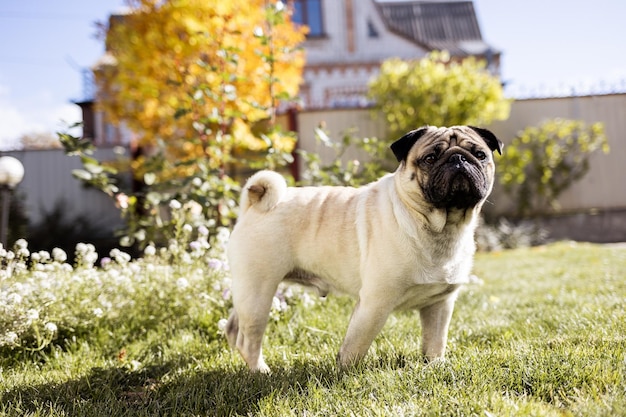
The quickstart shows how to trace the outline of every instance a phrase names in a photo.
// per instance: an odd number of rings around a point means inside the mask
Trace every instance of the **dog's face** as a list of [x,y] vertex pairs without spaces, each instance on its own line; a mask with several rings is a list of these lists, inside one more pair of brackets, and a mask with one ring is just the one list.
[[493,185],[495,168],[493,158],[493,151],[501,152],[502,144],[489,130],[467,126],[459,126],[439,128],[428,126],[410,132],[392,144],[391,148],[400,163],[401,186],[406,193],[412,196],[414,201],[424,202],[429,206],[439,209],[467,209],[475,207],[487,197]]

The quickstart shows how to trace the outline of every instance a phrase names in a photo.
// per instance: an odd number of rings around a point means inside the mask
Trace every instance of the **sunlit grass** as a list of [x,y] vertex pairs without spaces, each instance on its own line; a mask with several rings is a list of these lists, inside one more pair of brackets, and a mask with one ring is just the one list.
[[[503,416],[510,415],[626,415],[626,249],[584,244],[562,243],[548,246],[477,255],[474,273],[484,282],[465,287],[458,301],[450,331],[447,361],[426,366],[419,355],[419,320],[414,313],[399,313],[392,316],[364,362],[353,369],[339,372],[334,362],[354,301],[334,296],[305,308],[303,298],[293,295],[284,311],[276,312],[268,330],[264,349],[272,375],[250,374],[237,354],[231,352],[218,330],[217,321],[227,313],[228,304],[202,304],[194,294],[200,285],[216,301],[224,290],[213,285],[226,277],[206,267],[204,281],[189,278],[189,269],[174,267],[166,278],[153,274],[153,284],[164,285],[162,298],[136,293],[137,309],[125,309],[125,316],[82,331],[35,353],[4,349],[0,362],[0,412],[7,415],[262,415],[267,416],[306,415],[356,415],[360,416],[415,415]],[[188,284],[181,296],[172,290],[180,291],[182,277]],[[141,287],[143,291],[157,291],[157,287]],[[91,288],[95,299],[101,289]],[[63,332],[63,322],[56,323]]]

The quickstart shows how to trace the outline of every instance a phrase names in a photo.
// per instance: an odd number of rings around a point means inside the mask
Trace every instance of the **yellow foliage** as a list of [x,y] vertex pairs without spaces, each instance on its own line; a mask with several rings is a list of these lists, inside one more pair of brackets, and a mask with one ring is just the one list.
[[[276,97],[297,94],[304,63],[304,53],[296,48],[304,39],[304,29],[293,24],[287,12],[284,19],[269,23],[266,13],[267,7],[275,7],[276,0],[130,0],[131,12],[113,23],[106,34],[107,50],[115,60],[113,65],[104,66],[95,72],[100,94],[97,101],[111,121],[124,123],[140,137],[141,145],[152,145],[160,141],[166,144],[168,158],[185,159],[202,156],[221,162],[235,145],[262,150],[264,141],[251,133],[250,125],[272,116]],[[275,141],[285,150],[293,148],[292,140]],[[231,138],[235,144],[221,144]],[[216,143],[218,150],[207,151]],[[205,127],[198,132],[199,123]],[[259,31],[267,36],[257,36]],[[266,41],[271,34],[271,42]]]

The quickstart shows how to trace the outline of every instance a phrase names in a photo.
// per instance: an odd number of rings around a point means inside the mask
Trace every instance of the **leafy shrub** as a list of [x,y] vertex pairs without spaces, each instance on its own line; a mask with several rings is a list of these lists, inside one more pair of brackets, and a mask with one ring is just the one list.
[[389,127],[391,137],[399,137],[406,132],[424,125],[446,126],[455,125],[486,125],[495,120],[502,120],[508,118],[510,107],[510,100],[505,98],[500,79],[489,72],[486,67],[486,63],[471,57],[459,61],[454,59],[446,52],[435,51],[420,60],[406,61],[395,58],[383,62],[380,73],[369,85],[369,95],[376,103],[376,110],[384,115]]
[[[220,228],[211,240],[208,229],[203,226],[195,228],[186,222],[182,206],[174,205],[172,211],[177,233],[164,247],[146,246],[140,259],[134,259],[127,253],[115,248],[96,265],[99,256],[93,245],[82,243],[77,244],[73,264],[66,251],[56,248],[51,252],[43,251],[31,253],[25,240],[18,240],[12,251],[0,247],[0,353],[5,357],[12,357],[11,352],[28,355],[47,350],[52,346],[64,347],[76,341],[98,339],[107,335],[115,334],[126,342],[140,337],[163,323],[168,323],[169,328],[197,328],[206,333],[209,339],[219,337],[230,307],[230,276],[224,253],[229,234],[228,229]],[[310,298],[297,289],[281,287],[274,300],[271,318],[279,320],[292,303],[311,302]]]
[[[306,30],[291,23],[289,9],[281,2],[256,1],[233,21],[231,12],[237,8],[230,2],[200,2],[182,7],[150,1],[132,8],[132,12],[108,29],[106,39],[113,61],[97,70],[100,92],[98,99],[111,121],[125,121],[136,135],[134,155],[125,168],[133,176],[133,187],[123,187],[119,177],[123,170],[111,163],[102,163],[91,156],[93,145],[86,140],[67,133],[58,134],[67,154],[80,156],[84,169],[73,171],[74,176],[114,198],[127,225],[121,232],[123,246],[137,245],[142,248],[150,244],[163,245],[175,233],[169,202],[181,201],[191,225],[208,227],[213,237],[218,228],[231,226],[234,222],[239,186],[236,176],[243,164],[245,170],[260,168],[280,169],[293,161],[292,152],[296,140],[294,132],[284,132],[276,121],[277,108],[292,99],[301,78],[303,55],[296,47]],[[164,40],[163,44],[152,50],[134,42],[137,32]],[[155,100],[154,91],[159,91],[160,100]]]
[[498,174],[505,191],[516,204],[516,216],[525,216],[541,214],[558,208],[557,198],[574,183],[584,177],[589,170],[589,157],[599,149],[608,154],[609,148],[602,123],[587,124],[579,120],[556,119],[546,120],[539,127],[527,127],[506,147],[498,165]]
[[[299,152],[303,159],[305,167],[301,184],[308,185],[359,186],[376,180],[388,172],[395,170],[395,163],[385,156],[391,155],[387,143],[375,137],[363,138],[356,136],[355,130],[347,130],[342,133],[341,140],[338,141],[331,139],[321,126],[315,129],[316,140],[333,151],[334,157],[330,164],[323,164],[319,154],[300,150]],[[361,159],[348,159],[344,156],[350,151],[359,155]]]
[[30,252],[46,251],[50,252],[55,248],[60,249],[70,254],[78,243],[88,241],[94,245],[99,252],[106,253],[119,245],[112,230],[101,227],[97,218],[80,215],[73,217],[68,217],[68,202],[61,197],[50,210],[44,210],[40,222],[29,227],[28,233],[21,236],[27,236]]
[[531,221],[522,221],[515,223],[502,217],[495,224],[486,224],[483,222],[477,229],[475,238],[478,250],[483,251],[494,251],[524,247],[536,246],[547,242],[548,235],[546,230],[541,228]]

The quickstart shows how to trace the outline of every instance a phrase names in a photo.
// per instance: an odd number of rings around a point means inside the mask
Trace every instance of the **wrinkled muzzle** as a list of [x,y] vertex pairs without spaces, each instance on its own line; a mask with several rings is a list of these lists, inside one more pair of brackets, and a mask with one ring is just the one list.
[[474,207],[486,197],[489,190],[489,182],[479,162],[463,153],[457,152],[440,162],[432,171],[424,191],[426,197],[432,205],[438,208],[450,208],[465,209]]

